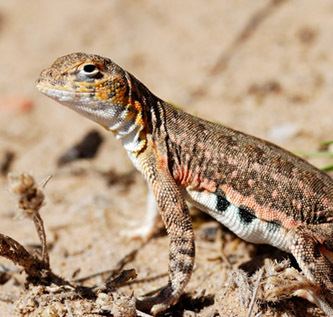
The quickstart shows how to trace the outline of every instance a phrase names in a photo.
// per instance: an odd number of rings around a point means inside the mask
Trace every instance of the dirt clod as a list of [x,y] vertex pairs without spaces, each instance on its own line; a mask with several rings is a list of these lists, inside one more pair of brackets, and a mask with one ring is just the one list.
[[10,170],[15,158],[15,154],[13,151],[7,150],[5,151],[0,153],[0,175],[4,176],[8,175],[7,174]]
[[68,150],[58,158],[57,163],[58,166],[62,166],[76,160],[83,159],[91,159],[95,157],[100,147],[103,142],[103,138],[101,134],[96,130],[92,130],[86,134],[81,141],[80,141]]

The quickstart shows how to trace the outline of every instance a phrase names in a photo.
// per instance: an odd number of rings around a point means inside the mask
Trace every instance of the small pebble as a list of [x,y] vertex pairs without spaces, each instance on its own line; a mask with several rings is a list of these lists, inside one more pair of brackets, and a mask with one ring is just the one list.
[[275,142],[284,142],[292,138],[298,134],[300,130],[298,126],[297,126],[293,123],[289,122],[285,122],[274,126],[268,131],[267,136],[268,139]]
[[27,98],[21,97],[0,97],[0,112],[12,112],[23,113],[31,111],[34,107],[34,104],[32,100]]
[[203,241],[213,242],[216,240],[219,227],[219,224],[215,223],[210,223],[208,224],[203,226],[200,231],[199,234],[200,239],[205,240]]

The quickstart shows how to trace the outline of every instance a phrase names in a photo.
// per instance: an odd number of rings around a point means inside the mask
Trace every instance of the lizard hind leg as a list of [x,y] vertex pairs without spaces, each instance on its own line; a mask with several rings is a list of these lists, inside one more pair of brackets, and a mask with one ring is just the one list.
[[[333,316],[333,265],[331,261],[333,259],[326,256],[333,253],[327,247],[325,237],[325,227],[322,225],[313,225],[315,226],[300,227],[295,230],[290,247],[290,250],[305,276],[310,282],[308,288],[306,287],[295,292],[295,295],[302,297],[314,303],[320,308],[329,316]],[[311,282],[318,286],[314,288],[310,286]]]
[[158,209],[154,195],[150,187],[148,185],[147,202],[147,209],[145,217],[142,225],[135,229],[131,229],[123,231],[122,235],[130,239],[136,239],[144,241],[147,241],[160,231],[162,226],[162,220],[159,214]]

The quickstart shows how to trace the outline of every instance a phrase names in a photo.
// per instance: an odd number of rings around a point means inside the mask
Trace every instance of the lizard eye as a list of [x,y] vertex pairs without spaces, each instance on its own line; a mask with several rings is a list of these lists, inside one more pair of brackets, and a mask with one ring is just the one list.
[[100,73],[100,72],[96,65],[92,64],[85,64],[80,71],[81,74],[87,77],[92,78],[96,78]]

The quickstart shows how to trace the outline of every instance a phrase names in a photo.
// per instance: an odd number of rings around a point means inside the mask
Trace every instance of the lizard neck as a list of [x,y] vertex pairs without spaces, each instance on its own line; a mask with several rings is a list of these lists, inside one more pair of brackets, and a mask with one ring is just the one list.
[[130,154],[135,156],[142,151],[143,151],[147,144],[147,134],[148,130],[146,116],[147,102],[150,98],[152,94],[150,92],[143,84],[134,78],[128,73],[126,71],[124,75],[127,82],[127,88],[126,99],[123,99],[122,105],[116,106],[118,110],[115,116],[108,121],[107,129],[113,132],[116,138],[120,140],[125,148]]

